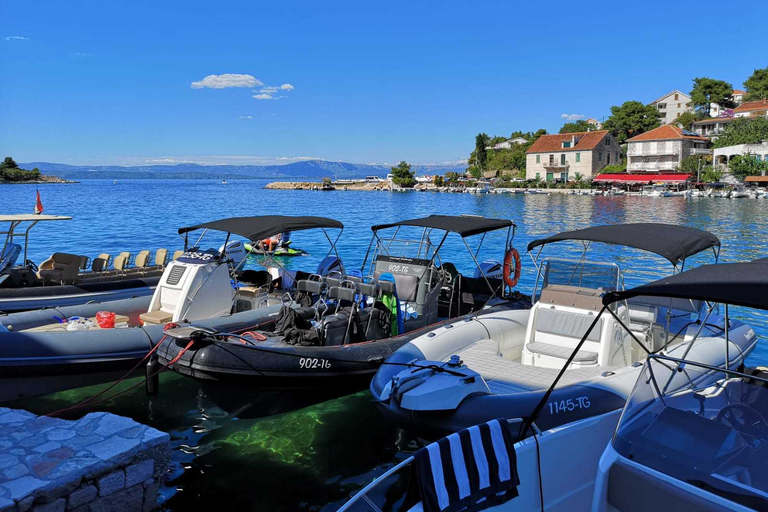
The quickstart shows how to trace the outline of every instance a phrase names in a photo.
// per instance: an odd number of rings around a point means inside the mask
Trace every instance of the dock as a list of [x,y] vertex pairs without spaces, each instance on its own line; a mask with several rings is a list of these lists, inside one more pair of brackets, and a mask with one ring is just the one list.
[[93,512],[108,511],[121,512],[154,510],[157,506],[158,491],[170,459],[170,438],[168,434],[138,423],[131,419],[107,413],[91,413],[78,420],[71,421],[33,414],[22,410],[0,408],[0,512],[55,512],[64,511]]

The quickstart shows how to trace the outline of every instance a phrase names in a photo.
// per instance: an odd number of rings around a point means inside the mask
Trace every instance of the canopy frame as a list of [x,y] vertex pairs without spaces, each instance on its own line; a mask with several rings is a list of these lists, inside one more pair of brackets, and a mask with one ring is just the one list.
[[[443,231],[443,235],[435,248],[428,262],[430,266],[437,260],[442,267],[442,261],[439,255],[440,251],[448,236],[452,232],[459,234],[468,252],[490,290],[496,295],[504,286],[503,279],[500,286],[495,288],[491,284],[489,278],[476,258],[485,240],[485,235],[489,232],[507,228],[505,244],[505,252],[511,247],[511,243],[514,238],[516,226],[515,222],[498,219],[487,219],[491,221],[497,221],[494,227],[489,226],[485,229],[475,229],[470,232],[453,229],[439,221],[443,221],[451,219],[486,219],[481,216],[471,215],[451,216],[433,215],[428,217],[411,219],[393,223],[371,226],[372,234],[360,271],[364,271],[373,247],[373,254],[371,258],[372,265],[381,250],[388,255],[392,243],[397,240],[401,242],[412,242],[408,240],[398,240],[397,236],[402,226],[423,227],[421,235],[418,241],[419,245],[417,256],[421,254],[423,247],[425,256],[429,255],[429,248],[434,245],[429,238],[434,229]],[[392,227],[396,228],[394,233],[387,243],[379,236],[378,232]],[[478,235],[482,236],[474,253],[467,243],[466,238]]]
[[[0,235],[6,235],[0,255],[4,254],[8,246],[14,243],[14,239],[23,237],[24,241],[24,265],[28,260],[28,249],[30,233],[31,229],[40,222],[47,221],[53,221],[72,220],[72,217],[66,216],[42,215],[36,214],[30,215],[23,214],[17,215],[0,216],[0,222],[9,222],[9,228],[5,231],[0,231]],[[22,231],[17,231],[17,228],[27,222],[30,224]]]

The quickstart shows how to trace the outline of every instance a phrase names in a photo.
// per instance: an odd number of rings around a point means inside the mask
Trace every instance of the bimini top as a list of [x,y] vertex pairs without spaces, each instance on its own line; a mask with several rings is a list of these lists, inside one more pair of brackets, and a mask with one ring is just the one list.
[[69,220],[73,217],[65,216],[47,215],[39,214],[13,214],[11,215],[0,215],[0,222],[27,222],[48,221]]
[[177,233],[182,234],[199,229],[208,229],[221,231],[243,236],[253,241],[263,239],[287,231],[298,231],[317,228],[326,228],[343,229],[343,223],[329,218],[306,216],[298,217],[273,215],[274,216],[233,217],[200,224],[194,226],[179,228]]
[[528,251],[540,246],[555,242],[573,240],[598,242],[625,246],[651,252],[662,256],[675,265],[690,256],[709,248],[720,246],[720,240],[712,233],[684,226],[656,223],[637,223],[633,224],[604,225],[560,233],[547,238],[531,241],[528,246]]
[[640,296],[665,297],[707,301],[768,310],[768,257],[750,262],[705,265],[628,290],[611,292],[603,296],[603,304],[608,305],[618,301]]
[[427,217],[405,220],[393,223],[377,225],[370,227],[375,232],[384,229],[399,226],[412,226],[437,229],[445,231],[458,233],[461,237],[467,237],[487,232],[514,226],[514,224],[511,220],[486,218],[485,217],[464,215],[460,216],[436,215],[432,215]]

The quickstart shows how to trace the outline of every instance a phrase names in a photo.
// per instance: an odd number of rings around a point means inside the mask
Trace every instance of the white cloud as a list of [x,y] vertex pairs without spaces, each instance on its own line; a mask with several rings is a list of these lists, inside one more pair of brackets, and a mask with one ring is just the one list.
[[89,53],[76,52],[72,54],[77,57],[89,57],[93,56],[93,54]]
[[580,120],[585,118],[585,116],[580,114],[561,114],[560,118],[569,121],[575,121]]
[[29,38],[22,36],[7,36],[4,38],[6,41],[15,40],[29,40]]
[[278,92],[279,88],[274,86],[265,86],[260,89],[259,92],[265,94],[270,94],[270,95],[275,93]]
[[287,83],[280,85],[280,89],[286,91],[290,91],[295,89],[296,88],[292,85],[288,83]]
[[265,93],[259,93],[261,94],[256,94],[252,97],[258,100],[272,100],[277,99],[272,96],[272,95]]
[[253,116],[249,115],[244,116],[242,115],[238,117],[240,118],[238,119],[253,119]]
[[219,75],[208,75],[202,80],[191,83],[191,87],[195,89],[207,88],[216,89],[220,89],[236,87],[255,87],[265,85],[253,76],[245,74],[223,74]]

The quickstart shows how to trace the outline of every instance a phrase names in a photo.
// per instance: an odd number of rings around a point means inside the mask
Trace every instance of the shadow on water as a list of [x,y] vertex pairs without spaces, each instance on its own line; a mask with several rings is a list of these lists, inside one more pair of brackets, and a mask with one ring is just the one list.
[[[62,418],[73,419],[94,411],[105,411],[129,417],[170,434],[173,454],[167,482],[161,490],[161,504],[166,510],[185,510],[202,507],[247,510],[299,510],[334,511],[343,501],[401,457],[398,446],[408,446],[408,438],[384,421],[364,389],[305,390],[262,390],[229,385],[203,384],[172,373],[163,373],[158,396],[147,397],[141,385],[115,399],[60,414]],[[70,407],[99,392],[105,386],[94,386],[8,404],[42,414]],[[118,384],[109,394],[124,391],[142,382],[139,377]]]

